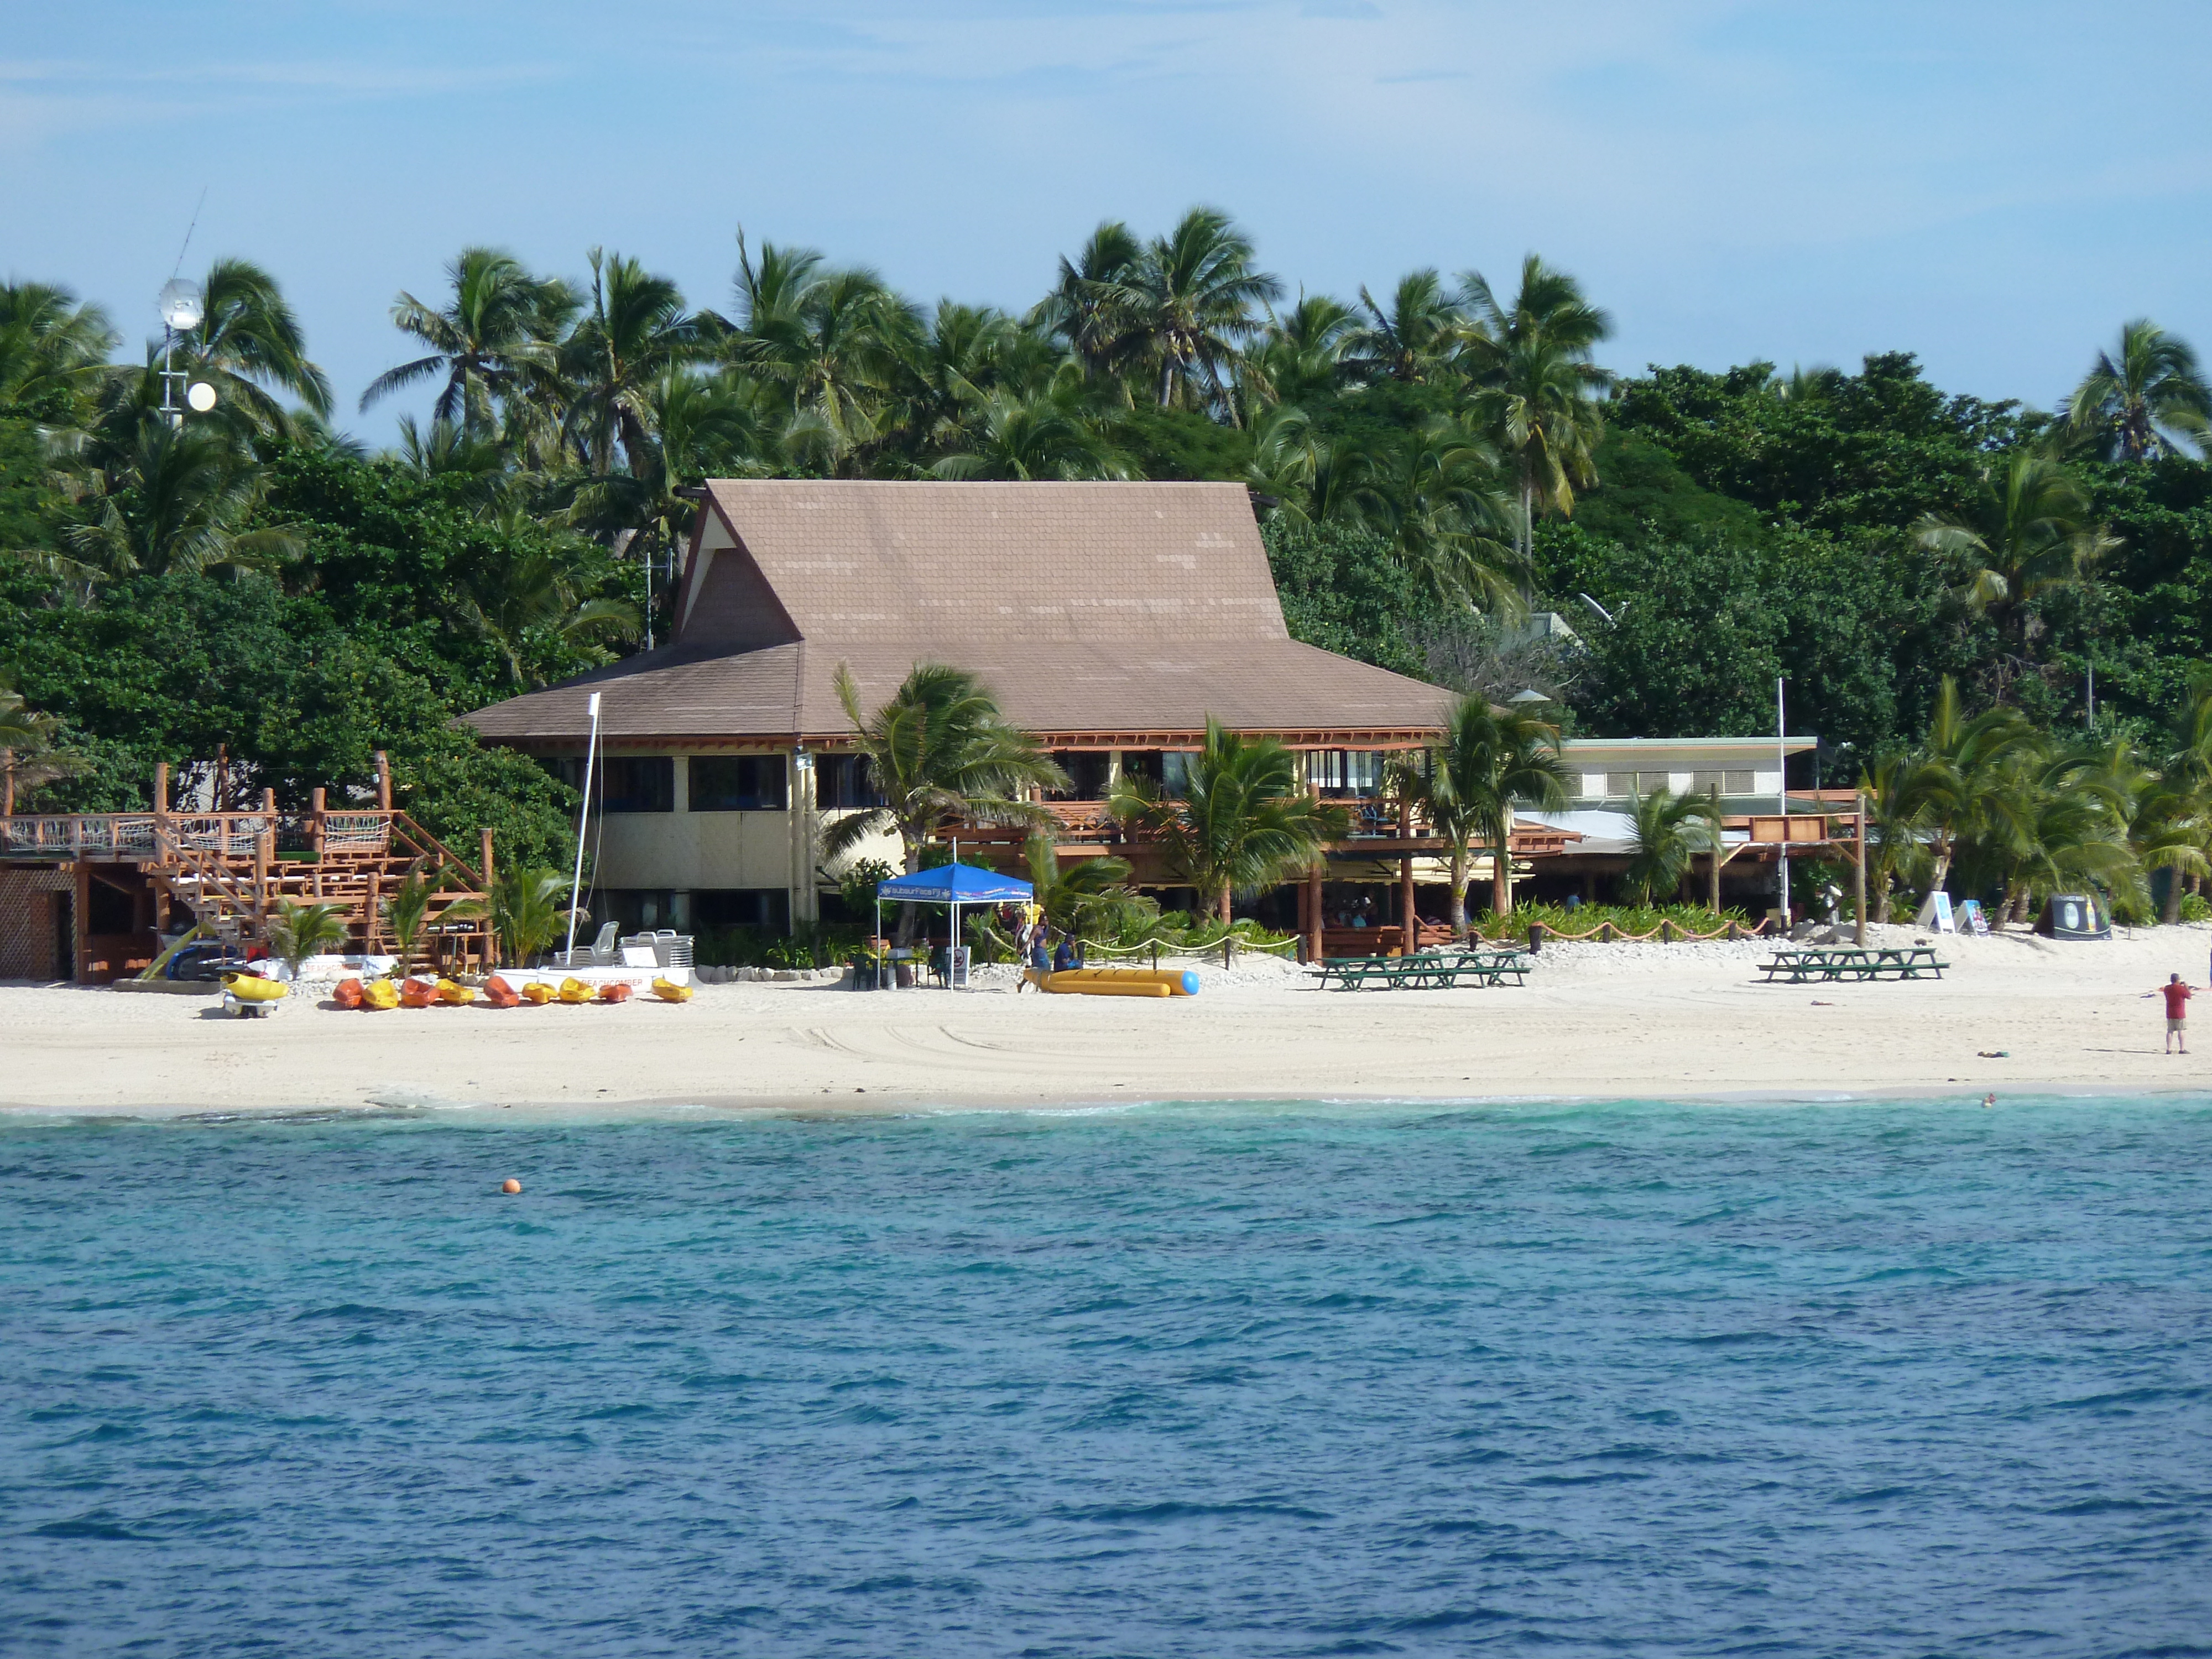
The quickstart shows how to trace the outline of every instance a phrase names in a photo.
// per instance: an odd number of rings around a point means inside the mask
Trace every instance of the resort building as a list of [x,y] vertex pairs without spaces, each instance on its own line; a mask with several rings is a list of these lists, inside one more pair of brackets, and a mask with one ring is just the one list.
[[[1243,733],[1274,735],[1299,752],[1308,781],[1332,798],[1373,794],[1388,753],[1425,744],[1451,700],[1443,690],[1304,645],[1289,636],[1245,489],[1237,483],[836,482],[764,480],[708,483],[668,644],[576,680],[489,707],[469,717],[482,736],[580,769],[589,731],[588,697],[601,695],[605,816],[592,834],[602,898],[627,925],[785,927],[818,917],[834,895],[820,868],[824,826],[871,801],[834,679],[848,669],[868,711],[883,703],[918,662],[945,663],[978,675],[1009,719],[1042,738],[1075,785],[1061,809],[1075,854],[1108,842],[1103,803],[1120,775],[1139,774],[1171,783],[1212,717]],[[861,854],[896,857],[890,841]]]

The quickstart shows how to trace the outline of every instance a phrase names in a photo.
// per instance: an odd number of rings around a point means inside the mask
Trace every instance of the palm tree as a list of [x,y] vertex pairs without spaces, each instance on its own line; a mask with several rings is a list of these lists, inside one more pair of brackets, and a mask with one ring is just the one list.
[[61,745],[61,723],[52,716],[32,709],[8,678],[0,677],[0,793],[4,793],[6,812],[15,811],[17,790],[33,790],[81,770],[85,762]]
[[476,569],[469,573],[454,607],[460,623],[488,642],[498,655],[511,685],[526,684],[525,656],[533,638],[602,643],[629,643],[642,630],[641,609],[626,599],[580,596],[568,567],[542,546],[516,544],[503,537]]
[[432,410],[433,418],[454,425],[472,439],[487,438],[496,428],[495,404],[516,392],[522,367],[550,368],[554,345],[581,304],[574,291],[563,281],[532,277],[514,258],[501,251],[477,246],[465,248],[447,269],[453,296],[443,308],[434,308],[403,290],[392,308],[393,325],[429,347],[428,354],[390,369],[370,384],[360,400],[361,410],[410,385],[441,375],[445,381]]
[[1345,377],[1346,354],[1360,325],[1359,314],[1331,296],[1303,295],[1290,313],[1272,319],[1241,365],[1237,384],[1247,398],[1247,420],[1254,419],[1256,409],[1285,404],[1296,405],[1334,394]]
[[779,389],[793,419],[785,443],[833,468],[878,437],[886,386],[897,365],[899,350],[921,334],[921,322],[874,272],[864,269],[826,270],[817,252],[765,245],[757,264],[741,238],[738,281],[741,314],[726,345],[732,360],[749,373]]
[[235,411],[263,432],[283,435],[289,428],[288,416],[270,391],[290,392],[315,416],[328,418],[334,405],[325,371],[307,357],[303,329],[274,277],[259,266],[243,259],[216,260],[204,283],[204,315],[200,325],[180,337],[186,368],[215,386],[220,408]]
[[1875,907],[1873,921],[1881,925],[1890,923],[1893,886],[1901,882],[1911,883],[1929,867],[1929,798],[1922,775],[1922,763],[1911,755],[1892,754],[1881,758],[1860,777],[1859,789],[1868,805],[1867,840],[1868,888]]
[[1576,489],[1595,481],[1594,452],[1603,422],[1594,397],[1610,378],[1590,360],[1595,346],[1613,333],[1610,317],[1585,299],[1574,278],[1547,266],[1533,253],[1522,264],[1520,288],[1510,307],[1501,302],[1480,272],[1462,277],[1462,303],[1474,320],[1467,333],[1468,365],[1481,388],[1477,405],[1514,465],[1521,510],[1519,550],[1524,560],[1529,553],[1537,506],[1566,515],[1572,512]]
[[1519,709],[1495,708],[1480,696],[1468,696],[1454,703],[1421,777],[1420,798],[1425,815],[1450,848],[1451,925],[1455,939],[1467,933],[1466,898],[1472,850],[1478,844],[1490,848],[1492,860],[1492,911],[1501,918],[1511,914],[1510,838],[1516,802],[1526,802],[1538,811],[1559,811],[1570,798],[1557,727]]
[[2015,708],[1996,706],[1977,715],[1966,716],[1955,679],[1947,676],[1941,681],[1925,742],[1897,786],[1897,811],[1918,815],[1928,825],[1933,857],[1929,891],[1944,888],[1961,845],[1979,841],[1990,817],[1994,799],[2014,757],[2035,745],[2035,731]]
[[1227,926],[1234,893],[1255,891],[1309,868],[1328,844],[1349,834],[1350,815],[1342,806],[1322,804],[1302,788],[1291,752],[1273,738],[1246,739],[1209,718],[1204,746],[1189,769],[1181,797],[1169,797],[1152,780],[1123,778],[1109,805],[1112,814],[1156,842],[1170,873],[1194,888],[1206,909]]
[[1127,886],[1131,864],[1121,858],[1106,854],[1062,866],[1048,835],[1034,835],[1025,843],[1025,858],[1035,902],[1052,927],[1071,934],[1121,944],[1148,929],[1159,915],[1158,903]]
[[1387,310],[1363,286],[1359,299],[1366,318],[1351,331],[1342,354],[1346,367],[1371,379],[1421,384],[1436,379],[1450,367],[1461,344],[1467,319],[1458,302],[1446,291],[1442,277],[1435,268],[1424,268],[1401,277]]
[[1065,789],[1067,777],[1030,734],[1009,725],[975,676],[950,666],[924,664],[914,668],[891,698],[872,714],[863,712],[857,683],[842,663],[836,678],[837,693],[883,805],[839,819],[825,838],[825,854],[832,859],[849,852],[869,836],[890,830],[900,836],[905,873],[918,872],[924,848],[946,827],[963,818],[1048,827],[1051,815],[1025,798],[1033,790]]
[[340,906],[328,903],[301,904],[288,900],[278,900],[277,915],[268,921],[266,930],[270,951],[287,964],[290,975],[296,980],[305,959],[332,951],[344,943],[348,933]]
[[271,569],[297,556],[304,545],[299,532],[290,526],[246,527],[265,490],[265,472],[218,430],[196,424],[175,426],[151,413],[140,417],[119,448],[106,455],[90,521],[65,533],[71,553],[106,575]]
[[1108,476],[1112,471],[1099,440],[1089,425],[1048,398],[1018,398],[1006,392],[994,392],[982,401],[980,423],[961,441],[963,448],[936,461],[931,471],[939,478],[1022,480],[1085,478]]
[[1358,454],[1344,495],[1350,518],[1389,539],[1397,561],[1423,577],[1447,601],[1516,612],[1522,608],[1520,579],[1527,562],[1504,538],[1510,533],[1510,512],[1500,490],[1498,453],[1486,438],[1464,422],[1437,414],[1395,441]]
[[2004,629],[2024,652],[2032,635],[2026,603],[2043,592],[2079,584],[2093,574],[2100,560],[2119,546],[2118,539],[2093,523],[2091,505],[2081,480],[2071,470],[2046,454],[2026,448],[2014,453],[2000,471],[1984,469],[1972,509],[1960,518],[1926,514],[1913,526],[1920,546],[1954,562],[1960,572],[1956,594],[1972,615],[1995,609]]
[[708,345],[700,320],[686,313],[682,294],[672,280],[647,272],[639,261],[594,247],[589,255],[592,274],[588,307],[562,349],[562,369],[570,388],[564,434],[588,471],[602,477],[613,471],[617,447],[634,472],[642,465],[650,445],[653,392],[670,370],[701,357]]
[[1127,284],[1146,259],[1143,246],[1124,222],[1109,220],[1097,225],[1073,262],[1062,255],[1054,289],[1030,314],[1030,325],[1063,342],[1091,380],[1120,383],[1120,377],[1134,364],[1144,343],[1133,319]]
[[42,283],[0,282],[0,413],[50,421],[64,421],[103,374],[119,338],[102,311],[61,287]]
[[1169,234],[1147,245],[1143,259],[1111,283],[1106,308],[1127,316],[1129,337],[1154,369],[1160,407],[1216,406],[1236,420],[1228,384],[1242,342],[1254,331],[1254,309],[1280,295],[1279,280],[1253,268],[1254,245],[1224,212],[1203,207],[1190,210]]
[[418,942],[428,922],[432,901],[446,884],[442,873],[427,876],[418,869],[409,872],[380,907],[382,921],[394,945],[394,974],[404,975],[410,971]]
[[1638,894],[1639,903],[1650,905],[1654,892],[1678,891],[1699,854],[1716,854],[1720,845],[1721,811],[1717,796],[1698,793],[1675,794],[1662,786],[1648,795],[1638,793],[1632,799],[1632,851],[1624,873],[1626,884]]
[[495,933],[500,943],[505,966],[526,967],[559,936],[567,921],[569,878],[559,871],[538,868],[509,867],[496,878],[490,897],[490,915]]
[[2133,463],[2180,453],[2183,443],[2203,448],[2212,432],[2212,395],[2191,346],[2147,319],[2136,319],[2123,325],[2117,356],[2102,352],[2075,392],[2063,418],[2070,434],[2095,446],[2106,459]]

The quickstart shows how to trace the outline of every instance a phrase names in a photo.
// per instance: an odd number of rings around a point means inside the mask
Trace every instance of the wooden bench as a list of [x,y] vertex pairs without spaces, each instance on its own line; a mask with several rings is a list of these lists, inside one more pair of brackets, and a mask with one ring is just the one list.
[[1846,981],[1940,979],[1949,964],[1937,957],[1932,946],[1881,949],[1851,947],[1818,947],[1778,951],[1773,960],[1759,964],[1769,983],[1798,984]]

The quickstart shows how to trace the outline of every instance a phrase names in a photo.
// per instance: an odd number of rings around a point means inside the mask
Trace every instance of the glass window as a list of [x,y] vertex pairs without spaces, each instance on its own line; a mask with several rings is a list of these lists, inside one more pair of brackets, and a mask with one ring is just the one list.
[[1083,750],[1079,751],[1054,751],[1050,757],[1068,775],[1072,785],[1067,790],[1049,793],[1047,799],[1060,800],[1093,801],[1105,799],[1110,757],[1105,751]]
[[784,755],[702,756],[689,759],[689,802],[691,811],[781,811],[787,809],[787,763]]
[[673,757],[610,757],[600,763],[600,810],[608,813],[642,813],[673,811]]
[[820,755],[816,757],[817,805],[821,811],[854,810],[885,805],[884,798],[876,788],[866,757],[851,754]]
[[696,928],[744,927],[779,934],[789,932],[789,893],[783,888],[742,890],[694,890],[690,896],[692,922]]
[[1379,792],[1387,758],[1382,751],[1316,750],[1310,756],[1309,775],[1316,789],[1324,796],[1369,796]]
[[1161,766],[1160,779],[1163,794],[1172,797],[1182,795],[1186,791],[1191,766],[1196,757],[1187,751],[1165,751],[1160,756]]

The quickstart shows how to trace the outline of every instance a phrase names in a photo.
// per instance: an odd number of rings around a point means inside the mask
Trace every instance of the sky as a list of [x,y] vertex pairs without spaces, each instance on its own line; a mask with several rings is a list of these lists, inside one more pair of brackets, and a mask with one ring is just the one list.
[[1631,374],[1652,362],[1854,366],[1869,351],[1912,350],[1945,389],[2051,405],[2129,318],[2146,315],[2212,350],[2212,107],[2200,85],[2212,53],[2212,8],[2195,0],[1738,3],[1727,0],[0,0],[0,275],[58,282],[104,306],[131,340],[158,331],[153,297],[182,258],[187,276],[229,253],[261,261],[283,283],[339,395],[342,427],[383,445],[410,399],[354,408],[369,380],[410,354],[387,315],[400,289],[435,303],[461,246],[501,246],[544,272],[580,276],[598,245],[678,279],[692,304],[729,310],[737,231],[872,266],[908,295],[1025,307],[1101,218],[1155,233],[1200,202],[1234,214],[1289,289],[1352,295],[1421,265],[1509,279],[1528,251],[1576,274],[1618,323],[1602,361]]

